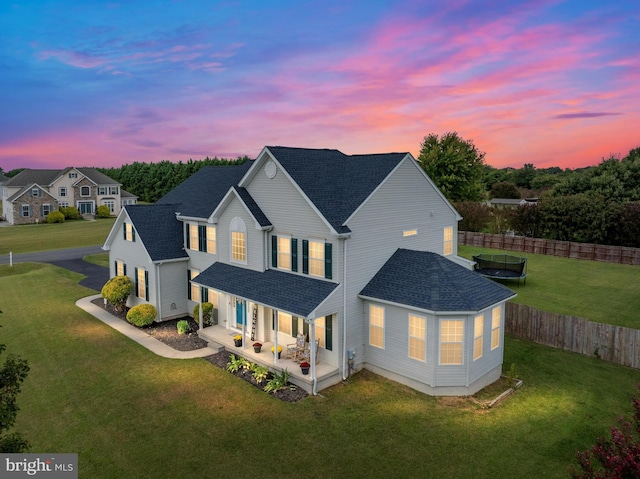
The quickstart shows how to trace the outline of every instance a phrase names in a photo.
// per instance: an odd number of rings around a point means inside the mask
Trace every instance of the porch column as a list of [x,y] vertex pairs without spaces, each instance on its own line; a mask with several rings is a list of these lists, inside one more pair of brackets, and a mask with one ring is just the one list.
[[278,347],[278,340],[279,320],[278,311],[274,309],[274,346],[274,350],[273,354],[274,358],[274,364],[278,365],[278,353],[277,355]]
[[203,328],[203,313],[202,296],[202,292],[201,292],[198,303],[199,305],[199,330],[202,330]]
[[309,346],[310,350],[310,367],[311,377],[313,385],[312,388],[312,394],[315,395],[317,394],[317,389],[316,366],[316,357],[317,353],[315,343],[316,339],[315,328],[315,320],[309,320],[308,323],[309,324],[310,336]]
[[246,350],[246,326],[247,316],[246,312],[248,307],[248,304],[246,300],[242,300],[242,305],[241,310],[243,318],[242,335],[242,348]]

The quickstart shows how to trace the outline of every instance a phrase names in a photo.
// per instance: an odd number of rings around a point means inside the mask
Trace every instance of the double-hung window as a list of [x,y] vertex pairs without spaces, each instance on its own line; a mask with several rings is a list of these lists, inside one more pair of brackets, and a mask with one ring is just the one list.
[[409,349],[408,354],[410,358],[425,362],[426,330],[426,319],[423,317],[409,314]]
[[217,254],[216,230],[216,226],[206,226],[206,252],[212,254]]
[[292,335],[292,315],[278,311],[278,331],[283,334]]
[[135,242],[135,231],[131,223],[124,223],[124,239],[127,241]]
[[41,195],[41,191],[39,188],[35,187],[31,189],[30,195],[33,197],[40,197]]
[[58,187],[58,196],[61,197],[66,197],[67,195],[67,187]]
[[187,245],[189,249],[197,251],[199,242],[198,233],[198,225],[195,223],[187,223]]
[[116,186],[110,186],[109,189],[109,194],[112,195],[117,195],[118,193],[119,188]]
[[491,340],[491,350],[497,349],[500,345],[500,339],[501,331],[500,333],[501,321],[501,307],[497,306],[492,309],[492,317]]
[[374,305],[369,305],[369,345],[383,349],[385,346],[384,338],[385,318],[385,310],[383,307]]
[[103,186],[99,186],[101,187],[98,187],[98,195],[106,195],[107,193],[107,188]]
[[146,269],[137,267],[135,273],[136,285],[135,283],[136,296],[140,298],[147,300],[149,299],[148,276],[148,272]]
[[29,217],[31,216],[31,212],[30,205],[28,204],[22,204],[21,207],[21,216],[24,217]]
[[42,204],[41,206],[41,210],[42,216],[44,216],[48,215],[51,211],[51,204]]
[[119,260],[115,260],[115,272],[116,276],[125,276],[126,274],[126,265],[123,261]]
[[232,220],[230,225],[231,233],[231,261],[246,264],[247,262],[246,238],[247,232],[245,223],[241,218],[237,217]]
[[188,272],[188,283],[189,281],[188,290],[188,299],[198,302],[200,301],[200,287],[193,282],[192,280],[197,277],[200,273],[200,271],[195,269],[189,269]]
[[474,361],[481,358],[483,353],[483,342],[484,320],[484,314],[474,317],[474,336],[473,357]]
[[440,365],[459,365],[463,364],[463,342],[464,320],[440,320]]
[[316,240],[303,240],[302,244],[303,264],[303,273],[319,277],[323,277],[327,279],[332,279],[332,244],[327,242]]
[[444,236],[443,241],[444,239],[443,253],[445,256],[453,254],[453,227],[444,227]]

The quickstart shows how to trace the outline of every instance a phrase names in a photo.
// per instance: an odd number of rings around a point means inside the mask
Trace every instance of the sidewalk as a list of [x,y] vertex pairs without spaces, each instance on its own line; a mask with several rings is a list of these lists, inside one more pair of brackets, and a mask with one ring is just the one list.
[[77,306],[116,330],[158,355],[166,358],[179,359],[189,359],[209,356],[218,353],[211,348],[207,347],[192,351],[178,351],[145,333],[136,327],[125,322],[113,316],[103,309],[93,304],[92,301],[102,296],[94,295],[79,299],[76,303]]

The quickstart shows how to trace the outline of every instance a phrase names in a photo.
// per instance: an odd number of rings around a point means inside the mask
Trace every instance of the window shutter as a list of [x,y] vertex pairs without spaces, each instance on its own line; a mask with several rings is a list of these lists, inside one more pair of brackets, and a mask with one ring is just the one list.
[[131,225],[131,229],[132,241],[134,242],[136,241],[136,237],[135,230],[133,226],[134,225]]
[[309,339],[309,325],[305,320],[303,323],[303,334],[305,335],[305,339],[308,343]]
[[148,272],[149,271],[145,270],[145,300],[149,301],[149,285]]
[[185,223],[186,233],[186,248],[189,249],[190,247],[190,228],[188,223]]
[[127,270],[126,263],[123,263],[123,273],[125,277],[127,274]]
[[308,274],[309,272],[309,249],[308,240],[302,240],[302,244],[303,264],[303,274]]
[[272,239],[272,266],[273,268],[277,268],[277,236],[273,234]]
[[330,243],[325,243],[325,278],[328,279],[332,279],[332,244]]
[[191,291],[191,271],[189,268],[187,271],[187,287],[188,285],[187,292],[188,293],[187,295],[189,300],[193,299],[192,298]]
[[199,251],[204,252],[206,251],[207,235],[206,226],[202,225],[198,226]]
[[325,349],[330,350],[332,350],[332,316],[330,315],[325,317]]
[[202,287],[201,288],[201,292],[202,302],[209,302],[208,288]]
[[296,337],[298,333],[298,318],[295,316],[293,316],[292,319],[292,329],[291,327],[293,337]]
[[135,291],[136,297],[139,297],[139,292],[138,294],[139,289],[138,288],[139,284],[138,277],[138,269],[139,268],[135,267]]
[[123,223],[123,239],[126,240],[127,238],[127,223]]
[[291,268],[293,272],[297,272],[298,270],[298,252],[297,239],[292,237],[291,242]]
[[114,261],[114,276],[117,276],[118,270],[118,261],[116,261],[118,260]]

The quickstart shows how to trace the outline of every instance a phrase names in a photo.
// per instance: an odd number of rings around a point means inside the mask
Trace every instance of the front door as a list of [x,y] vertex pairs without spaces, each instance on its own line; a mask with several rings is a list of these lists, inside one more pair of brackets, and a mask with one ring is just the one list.
[[79,202],[78,205],[80,214],[89,214],[93,212],[93,203],[91,202]]
[[241,330],[244,323],[245,323],[246,313],[246,303],[242,300],[236,297],[236,327]]

